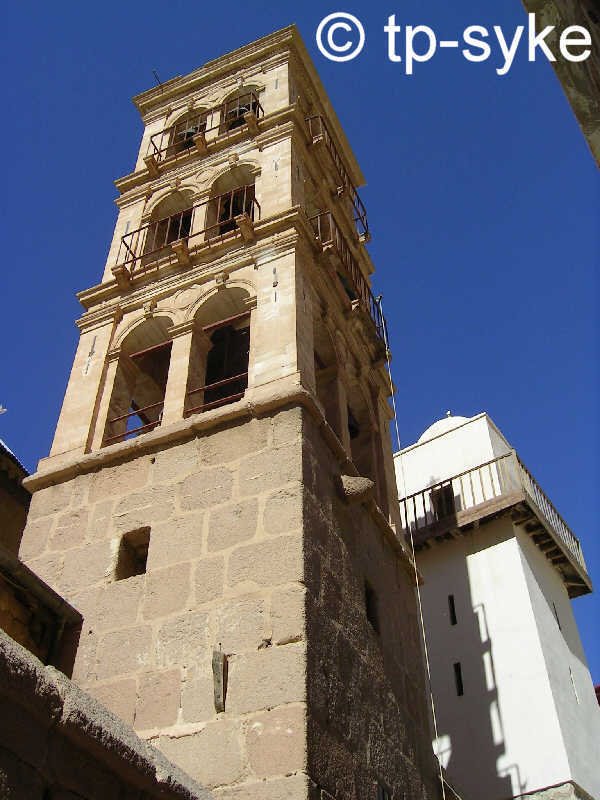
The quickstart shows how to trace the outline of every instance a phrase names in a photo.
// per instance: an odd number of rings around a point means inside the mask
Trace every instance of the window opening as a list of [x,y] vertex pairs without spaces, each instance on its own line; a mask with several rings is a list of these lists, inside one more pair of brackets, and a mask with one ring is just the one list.
[[207,125],[207,112],[200,112],[200,113],[189,116],[178,122],[171,128],[170,140],[167,152],[167,156],[182,152],[194,146],[194,138],[198,133],[206,131]]
[[254,218],[254,185],[248,185],[234,190],[217,198],[217,213],[218,231],[221,236],[237,228],[236,217],[245,213],[252,219]]
[[455,512],[455,500],[453,488],[451,482],[444,485],[436,487],[431,490],[431,501],[436,520],[441,520],[453,515]]
[[127,533],[122,537],[120,542],[115,571],[115,580],[123,580],[146,572],[150,535],[150,528],[143,528]]
[[223,126],[225,131],[230,131],[243,126],[246,122],[243,116],[247,113],[252,112],[256,114],[259,106],[258,101],[254,93],[249,92],[224,102],[222,109],[222,114]]
[[460,662],[456,662],[453,664],[455,683],[457,696],[464,696],[464,688],[463,681],[462,670]]
[[188,238],[191,230],[193,209],[189,208],[171,216],[154,222],[149,225],[146,240],[144,251],[145,254],[158,251],[175,241]]
[[365,605],[367,620],[376,633],[380,633],[379,619],[378,598],[372,586],[367,582],[365,582],[364,590],[365,596]]
[[454,595],[448,595],[448,602],[450,618],[450,622],[453,626],[457,624],[457,618],[455,604]]
[[359,424],[350,407],[347,408],[348,424],[348,429],[351,440],[356,439],[360,435],[361,429]]

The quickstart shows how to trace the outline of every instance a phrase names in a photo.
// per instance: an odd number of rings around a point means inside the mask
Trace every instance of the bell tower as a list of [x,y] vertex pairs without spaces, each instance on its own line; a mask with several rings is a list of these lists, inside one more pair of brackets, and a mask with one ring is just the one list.
[[119,214],[101,283],[78,294],[85,311],[78,323],[80,339],[51,451],[28,481],[33,496],[20,556],[83,614],[84,622],[72,677],[219,798],[345,800],[435,796],[414,593],[414,571],[402,544],[390,439],[384,319],[371,290],[367,215],[356,188],[364,179],[296,29],[290,26],[135,97],[145,127],[134,171],[117,181]]

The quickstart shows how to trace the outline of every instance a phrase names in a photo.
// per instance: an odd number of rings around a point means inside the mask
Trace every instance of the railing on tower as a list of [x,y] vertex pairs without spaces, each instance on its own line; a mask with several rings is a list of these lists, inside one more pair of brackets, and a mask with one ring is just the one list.
[[324,250],[331,248],[335,251],[344,269],[343,273],[338,272],[338,276],[346,292],[351,300],[358,300],[368,312],[375,326],[377,334],[382,342],[386,342],[385,321],[381,308],[369,286],[344,236],[336,222],[331,212],[322,212],[310,218],[317,241],[321,244]]
[[587,575],[587,570],[580,543],[537,482],[523,464],[515,452],[511,452],[433,485],[400,500],[401,519],[405,531],[418,538],[426,538],[429,533],[434,534],[447,528],[452,528],[523,501],[527,502],[550,535],[563,551]]
[[229,133],[249,123],[245,115],[251,114],[257,120],[264,116],[264,110],[255,91],[249,91],[234,98],[225,101],[217,106],[206,109],[192,110],[173,124],[151,136],[147,156],[154,156],[157,162],[189,153],[197,144],[196,137],[200,134],[204,135],[213,131],[218,131],[219,135]]
[[228,236],[234,236],[240,232],[240,220],[245,217],[252,221],[260,218],[260,205],[254,195],[254,185],[246,185],[206,200],[180,212],[159,220],[148,222],[137,229],[123,235],[117,256],[116,266],[125,267],[132,273],[154,263],[158,259],[171,253],[173,243],[184,240],[189,245],[193,242],[220,240]]
[[314,145],[322,141],[328,150],[340,180],[337,192],[341,195],[347,193],[352,207],[354,220],[359,236],[366,241],[370,236],[366,209],[345,167],[343,159],[338,150],[323,118],[319,115],[314,115],[306,118],[309,134]]

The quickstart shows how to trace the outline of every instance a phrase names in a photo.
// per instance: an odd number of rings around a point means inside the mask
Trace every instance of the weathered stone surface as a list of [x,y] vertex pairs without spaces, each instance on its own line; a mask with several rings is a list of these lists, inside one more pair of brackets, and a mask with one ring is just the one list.
[[115,681],[104,684],[95,684],[90,687],[90,693],[111,711],[121,719],[128,725],[133,725],[137,691],[136,679],[131,678]]
[[280,411],[274,415],[272,422],[273,431],[272,436],[272,443],[275,448],[281,445],[288,445],[294,442],[298,442],[302,433],[302,412],[300,408],[296,407]]
[[117,503],[113,513],[114,528],[116,532],[126,532],[170,518],[174,515],[176,487],[172,486],[164,487],[149,487],[127,496]]
[[290,643],[302,639],[305,635],[306,591],[303,585],[296,584],[274,590],[271,597],[271,614],[272,636],[273,643],[277,645]]
[[180,505],[183,510],[204,509],[226,502],[231,498],[233,486],[233,472],[226,468],[215,468],[196,473],[184,480],[179,489],[179,497]]
[[210,431],[210,435],[200,437],[197,442],[200,459],[203,465],[210,466],[233,462],[249,454],[267,448],[270,425],[270,419],[261,419],[245,420],[241,423],[216,431]]
[[229,659],[229,684],[227,704],[228,711],[239,714],[271,708],[291,702],[305,702],[305,649],[302,644],[291,644],[286,646],[265,648],[259,652],[233,656]]
[[[220,800],[305,800],[309,799],[308,790],[308,778],[301,774],[270,780],[249,781],[234,787],[217,788],[214,792],[214,796]],[[318,800],[326,800],[326,798],[319,796]]]
[[207,649],[210,645],[208,639],[208,614],[200,612],[183,614],[165,621],[159,629],[157,637],[157,658],[159,667],[180,666],[191,666],[206,659]]
[[92,585],[106,580],[111,576],[114,569],[115,549],[111,541],[103,541],[80,548],[67,550],[64,554],[64,564],[61,579],[61,585],[70,593],[86,588]]
[[145,575],[131,577],[125,580],[115,581],[73,594],[72,603],[83,615],[86,627],[98,632],[131,626],[136,622],[144,588]]
[[196,443],[194,440],[156,452],[155,461],[152,472],[152,483],[157,484],[168,483],[174,480],[180,480],[186,477],[199,467],[199,458]]
[[266,534],[271,535],[285,534],[295,530],[299,530],[302,524],[302,485],[299,483],[276,491],[266,497],[263,515],[263,529]]
[[366,502],[374,497],[375,484],[369,478],[358,476],[343,475],[339,475],[338,490],[340,494],[349,504]]
[[147,484],[149,476],[150,460],[147,455],[115,466],[105,468],[90,476],[89,501],[92,503],[119,495],[124,495],[136,491]]
[[42,489],[37,491],[33,494],[28,515],[28,519],[34,519],[64,511],[69,505],[72,499],[73,493],[73,483],[69,481]]
[[99,680],[107,679],[117,675],[138,672],[153,664],[152,630],[150,626],[141,626],[110,632],[103,635],[98,642],[97,675]]
[[253,538],[256,532],[258,513],[258,504],[254,499],[228,504],[210,512],[207,547],[209,551],[215,551],[227,549],[249,539]]
[[166,727],[174,724],[177,720],[180,705],[181,683],[180,671],[176,668],[168,671],[147,673],[140,676],[137,704],[135,714],[135,723],[137,730],[150,728]]
[[50,550],[66,550],[75,547],[80,547],[85,543],[87,530],[89,511],[86,507],[63,515],[58,518],[48,544]]
[[202,559],[196,564],[194,573],[195,595],[195,604],[200,605],[210,602],[221,596],[223,594],[225,562],[223,556],[216,556]]
[[280,537],[267,541],[239,547],[230,554],[227,581],[231,587],[243,582],[247,582],[257,586],[276,585],[302,579],[303,570],[302,553],[302,540],[299,535]]
[[175,738],[161,736],[159,740],[159,748],[168,758],[177,762],[193,778],[201,773],[204,786],[210,787],[233,783],[240,779],[243,769],[239,724],[225,720],[208,723],[203,729],[192,735]]
[[203,528],[205,516],[203,512],[193,512],[184,516],[179,516],[154,524],[151,531],[151,541],[148,558],[148,571],[175,563],[191,561],[201,556],[203,548]]
[[251,650],[256,651],[267,635],[265,600],[259,597],[250,597],[234,601],[227,602],[220,606],[215,613],[216,621],[216,629],[215,640],[225,653],[230,654]]
[[47,543],[53,529],[56,519],[54,516],[40,519],[28,519],[25,531],[20,543],[19,554],[19,558],[24,561],[28,561],[40,555],[46,549]]
[[144,619],[148,620],[169,615],[186,607],[188,602],[191,590],[191,567],[188,562],[150,571],[146,574],[145,593],[142,612]]
[[202,664],[198,664],[188,672],[188,676],[182,688],[182,717],[184,722],[201,722],[213,719],[216,715],[214,704],[214,680],[210,660]]
[[264,778],[293,773],[306,768],[306,717],[304,704],[303,705],[285,706],[251,717],[247,722],[246,746],[250,768],[256,776]]
[[255,495],[300,479],[302,474],[301,453],[299,445],[283,445],[277,448],[273,448],[248,456],[240,463],[239,472],[239,490],[241,496]]
[[94,506],[89,518],[87,537],[90,541],[106,538],[111,536],[113,531],[113,508],[116,502],[114,498],[110,498],[97,502]]

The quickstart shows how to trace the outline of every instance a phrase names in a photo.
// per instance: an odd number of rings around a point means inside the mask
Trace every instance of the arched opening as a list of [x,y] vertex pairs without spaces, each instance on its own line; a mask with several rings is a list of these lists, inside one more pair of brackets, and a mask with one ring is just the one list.
[[245,214],[253,221],[258,212],[258,205],[255,199],[255,177],[248,165],[237,166],[218,178],[212,186],[207,210],[206,223],[206,232],[207,238],[222,236],[234,231],[239,227],[235,218]]
[[182,239],[186,239],[190,234],[193,219],[192,194],[189,190],[172,192],[160,202],[152,211],[144,245],[144,256],[152,254],[153,258],[159,257],[164,250],[173,242]]
[[248,385],[248,372],[250,345],[250,312],[247,302],[249,295],[245,290],[236,288],[219,291],[200,307],[195,316],[195,332],[193,338],[185,408],[185,416],[234,402],[242,397]]
[[244,115],[250,112],[258,115],[260,105],[258,101],[257,90],[253,87],[245,87],[237,90],[228,96],[223,103],[221,107],[221,117],[219,133],[223,133],[234,130],[239,127],[243,126],[246,122]]
[[121,346],[118,364],[112,391],[104,434],[103,446],[126,440],[156,428],[161,422],[169,369],[172,343],[167,332],[171,322],[168,318],[156,317],[145,321],[128,334]]
[[183,116],[178,118],[169,130],[166,157],[173,156],[186,151],[194,147],[194,137],[199,133],[205,133],[207,126],[208,109],[194,109],[193,111],[189,111]]

